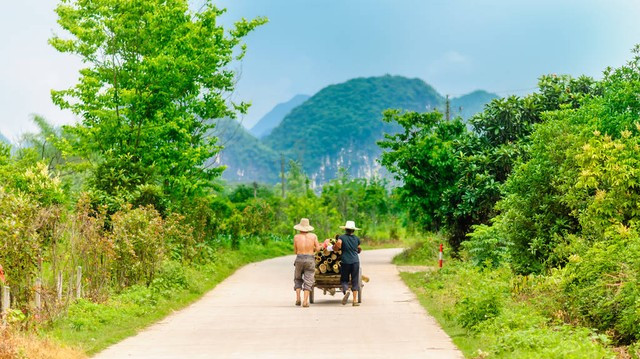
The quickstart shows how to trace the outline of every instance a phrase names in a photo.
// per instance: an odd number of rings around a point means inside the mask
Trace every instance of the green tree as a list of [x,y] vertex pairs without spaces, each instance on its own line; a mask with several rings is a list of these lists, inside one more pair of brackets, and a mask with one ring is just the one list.
[[32,119],[39,131],[38,133],[27,133],[22,136],[21,141],[21,147],[18,151],[18,158],[30,156],[30,152],[34,154],[35,160],[40,161],[46,161],[50,171],[57,169],[60,165],[64,163],[63,154],[58,145],[62,139],[62,131],[57,127],[47,121],[44,117],[37,115],[33,115]]
[[[402,199],[427,228],[444,229],[452,246],[457,249],[471,231],[474,225],[487,224],[496,214],[495,205],[500,199],[503,184],[511,174],[515,165],[526,155],[530,135],[536,125],[544,121],[544,114],[549,111],[576,108],[588,99],[601,93],[603,88],[590,77],[542,76],[539,81],[539,92],[523,98],[514,96],[494,100],[486,106],[484,111],[475,116],[469,122],[473,131],[465,131],[455,124],[445,125],[446,121],[425,122],[419,117],[428,115],[411,114],[391,116],[390,120],[397,120],[406,130],[395,136],[387,136],[387,140],[380,143],[381,147],[392,150],[383,155],[382,163],[404,183],[399,192]],[[455,128],[458,132],[449,132],[448,127]],[[433,114],[435,120],[441,115]]]
[[637,94],[640,90],[640,57],[636,48],[636,55],[632,61],[618,69],[606,71],[604,79],[595,88],[599,95],[583,99],[579,108],[569,104],[562,110],[545,113],[545,122],[536,127],[530,138],[525,155],[515,166],[513,173],[505,183],[502,198],[496,206],[500,213],[492,224],[509,247],[512,265],[519,273],[540,272],[547,268],[563,265],[576,252],[575,235],[589,242],[602,240],[608,231],[616,231],[618,227],[633,227],[638,215],[636,202],[637,184],[637,135],[640,131],[636,124],[640,110],[640,103]]
[[[207,0],[198,13],[190,12],[187,0],[62,0],[56,9],[60,26],[71,34],[70,40],[55,35],[49,43],[59,51],[78,55],[87,66],[80,71],[79,83],[69,89],[52,92],[53,102],[63,109],[69,109],[83,120],[80,124],[69,129],[78,139],[72,143],[73,150],[87,158],[96,153],[100,156],[93,176],[110,173],[114,183],[99,184],[106,195],[113,196],[122,191],[137,191],[141,185],[157,183],[173,202],[191,198],[208,186],[223,169],[203,166],[204,162],[219,150],[215,139],[206,135],[213,125],[210,119],[230,117],[246,112],[249,104],[232,102],[228,98],[235,85],[236,76],[229,64],[242,58],[247,48],[240,41],[253,29],[266,21],[262,18],[238,21],[228,32],[219,24],[218,17],[224,12]],[[129,181],[121,176],[137,177]]]
[[466,133],[465,124],[459,119],[447,122],[439,112],[423,113],[411,112],[403,113],[394,110],[385,112],[384,120],[388,122],[395,121],[403,127],[403,131],[394,135],[385,135],[385,140],[379,142],[380,146],[387,151],[382,154],[381,162],[394,176],[398,180],[402,181],[403,185],[398,190],[399,197],[413,216],[425,229],[438,229],[442,224],[441,210],[449,204],[443,202],[442,194],[454,185],[458,177],[454,170],[456,165],[456,154],[454,150],[454,142]]
[[343,220],[354,220],[362,230],[361,234],[366,235],[370,229],[375,229],[379,224],[387,219],[386,217],[389,213],[390,201],[389,193],[387,189],[385,181],[377,178],[370,179],[358,178],[350,178],[347,169],[340,169],[338,178],[330,181],[322,187],[322,199],[325,206],[336,209]]

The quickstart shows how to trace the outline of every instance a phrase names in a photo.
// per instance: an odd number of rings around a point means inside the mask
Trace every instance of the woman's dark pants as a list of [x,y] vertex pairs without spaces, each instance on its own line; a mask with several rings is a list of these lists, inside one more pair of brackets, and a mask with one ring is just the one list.
[[351,281],[352,287],[351,285],[352,291],[359,291],[360,287],[360,267],[359,262],[348,264],[343,262],[341,265],[341,283],[343,294],[347,292],[349,285],[349,281]]

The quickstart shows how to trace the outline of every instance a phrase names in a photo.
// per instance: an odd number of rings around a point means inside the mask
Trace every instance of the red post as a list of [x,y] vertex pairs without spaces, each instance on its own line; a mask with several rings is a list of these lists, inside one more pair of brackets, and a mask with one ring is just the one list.
[[443,244],[441,243],[439,247],[438,265],[441,269],[443,265]]

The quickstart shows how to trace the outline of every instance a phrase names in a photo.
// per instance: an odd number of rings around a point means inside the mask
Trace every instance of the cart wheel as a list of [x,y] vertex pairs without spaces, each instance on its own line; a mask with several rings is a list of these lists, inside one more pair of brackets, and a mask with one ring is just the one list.
[[310,290],[310,299],[309,297],[310,303],[312,303],[313,305],[314,301],[314,296],[315,288],[312,288],[311,292]]

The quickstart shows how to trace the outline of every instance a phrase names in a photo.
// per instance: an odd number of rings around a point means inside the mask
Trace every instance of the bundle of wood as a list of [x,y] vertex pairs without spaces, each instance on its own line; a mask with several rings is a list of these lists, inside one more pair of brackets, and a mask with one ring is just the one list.
[[[315,253],[315,258],[316,266],[315,273],[319,274],[340,273],[341,261],[342,250],[331,251],[325,248]],[[336,240],[334,239],[327,239],[324,243],[323,247],[331,246],[335,246]]]

